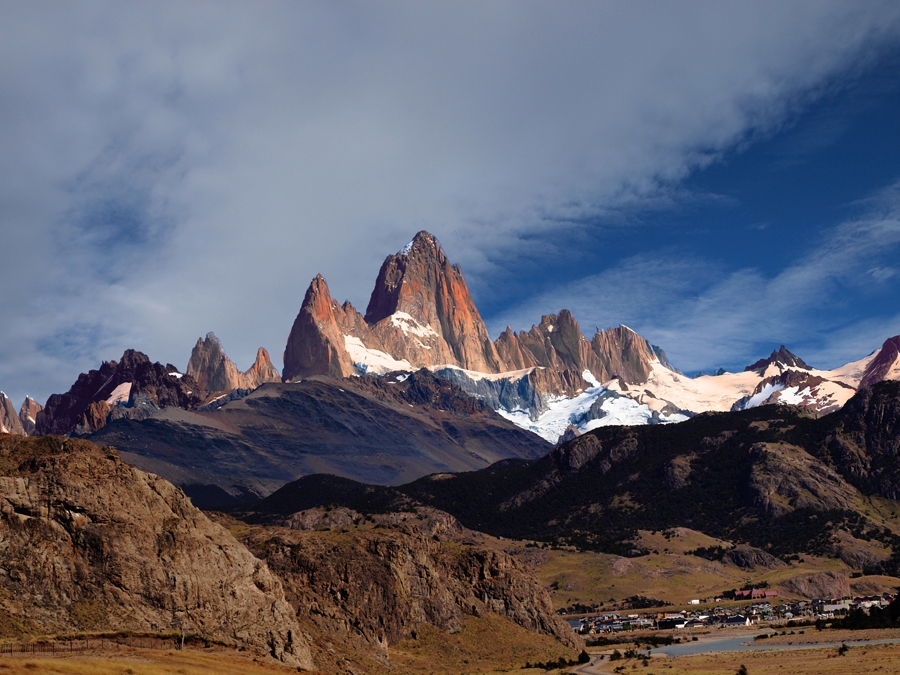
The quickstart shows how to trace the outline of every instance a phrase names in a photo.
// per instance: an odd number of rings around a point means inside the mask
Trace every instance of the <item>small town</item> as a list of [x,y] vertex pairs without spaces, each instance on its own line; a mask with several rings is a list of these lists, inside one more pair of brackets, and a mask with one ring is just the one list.
[[802,600],[773,604],[768,598],[777,597],[777,592],[763,589],[736,591],[733,598],[754,597],[766,597],[766,599],[736,606],[725,607],[718,604],[730,601],[725,597],[709,598],[703,601],[696,599],[690,601],[690,605],[703,607],[678,611],[654,611],[639,613],[604,612],[568,620],[576,632],[587,636],[643,630],[680,630],[722,628],[744,628],[762,624],[781,627],[810,625],[816,622],[842,618],[858,609],[867,611],[873,607],[886,608],[897,596],[889,593],[879,595],[807,600]]

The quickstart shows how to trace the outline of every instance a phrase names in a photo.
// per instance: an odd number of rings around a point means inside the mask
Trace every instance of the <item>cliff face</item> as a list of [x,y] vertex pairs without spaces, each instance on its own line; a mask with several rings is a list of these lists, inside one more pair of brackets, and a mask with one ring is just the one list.
[[341,324],[346,323],[345,314],[355,310],[348,304],[346,310],[333,300],[323,277],[318,274],[310,284],[298,315],[295,320],[288,338],[284,354],[283,380],[287,382],[303,379],[312,375],[325,375],[339,378],[348,377],[356,372],[345,345],[344,334],[341,330]]
[[650,345],[644,338],[625,326],[596,332],[591,342],[592,350],[602,365],[604,376],[597,375],[602,382],[617,376],[629,384],[634,384],[646,382],[651,372],[651,363],[655,358],[668,367],[668,362],[661,350]]
[[900,381],[883,381],[863,389],[850,399],[843,409],[831,417],[834,427],[828,436],[827,447],[835,464],[841,467],[847,479],[866,493],[876,493],[892,499],[900,499]]
[[[533,398],[526,406],[535,413],[542,410],[542,394],[573,396],[593,385],[594,378],[604,381],[618,377],[629,383],[645,382],[656,358],[669,368],[664,354],[626,327],[597,332],[592,342],[586,339],[572,313],[564,309],[558,315],[547,315],[528,331],[516,333],[509,328],[493,343],[470,295],[459,267],[450,263],[439,242],[427,232],[420,232],[403,250],[386,258],[381,268],[364,317],[348,303],[341,306],[332,299],[321,275],[313,279],[286,344],[284,381],[295,381],[315,374],[342,377],[363,373],[383,374],[395,370],[411,370],[422,367],[437,368],[442,375],[460,383],[468,392],[498,400],[509,410]],[[465,374],[448,372],[453,368],[492,374],[527,371],[510,376],[507,383],[486,388]],[[585,380],[583,372],[590,371],[594,376]],[[523,386],[528,392],[512,391]]]
[[34,435],[37,415],[44,408],[30,397],[26,397],[19,411],[18,416],[24,430],[27,435]]
[[281,382],[281,377],[272,364],[268,353],[265,349],[259,348],[255,362],[246,372],[239,371],[237,367],[227,356],[220,342],[213,333],[208,333],[205,339],[198,339],[185,372],[195,380],[206,391],[214,392],[231,391],[235,389],[253,389],[267,382]]
[[11,401],[3,392],[0,392],[0,433],[23,436],[27,435]]
[[179,374],[174,366],[152,363],[147,356],[134,350],[126,350],[119,362],[113,361],[103,363],[99,369],[81,374],[67,393],[51,395],[44,409],[37,413],[35,431],[37,435],[56,434],[63,435],[71,433],[88,434],[104,426],[111,416],[144,417],[163,408],[178,407],[190,410],[202,404],[207,394],[190,376]]
[[424,231],[418,233],[402,251],[386,258],[381,268],[364,318],[390,354],[410,361],[414,366],[444,364],[456,365],[465,369],[493,373],[503,368],[481,317],[473,302],[459,266],[452,265],[435,237]]
[[309,646],[294,617],[278,578],[225,530],[207,519],[179,490],[166,481],[120,462],[115,450],[75,439],[45,437],[0,440],[0,550],[5,574],[0,575],[0,610],[45,632],[79,629],[179,629],[200,634],[275,657],[293,666],[313,667]]
[[886,340],[878,354],[867,367],[858,386],[862,388],[887,379],[900,379],[900,336],[896,336]]
[[[341,531],[292,530],[281,528],[255,528],[243,541],[285,581],[286,591],[299,616],[326,632],[355,644],[359,648],[389,656],[389,646],[414,636],[422,624],[430,624],[448,632],[460,630],[464,616],[494,613],[532,631],[549,635],[571,648],[581,647],[581,641],[568,626],[554,615],[549,596],[526,566],[502,552],[452,541],[463,530],[453,517],[427,508],[415,513],[394,513],[376,516],[371,524],[362,523],[358,513],[346,512]],[[296,514],[285,521],[300,524],[305,528],[324,515],[319,511],[311,514]]]

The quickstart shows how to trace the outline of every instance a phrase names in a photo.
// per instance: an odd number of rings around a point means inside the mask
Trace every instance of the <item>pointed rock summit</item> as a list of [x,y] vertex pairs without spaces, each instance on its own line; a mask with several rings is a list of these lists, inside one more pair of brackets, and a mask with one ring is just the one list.
[[[401,251],[387,257],[381,267],[364,316],[349,304],[339,305],[331,296],[320,274],[311,283],[287,341],[283,379],[291,382],[315,375],[345,376],[427,367],[451,377],[453,367],[490,375],[524,370],[532,391],[557,395],[572,395],[593,385],[596,379],[604,381],[617,377],[628,383],[645,382],[655,360],[671,369],[663,352],[626,327],[597,332],[592,342],[586,339],[573,315],[567,310],[543,317],[540,324],[517,334],[509,328],[493,343],[473,301],[459,266],[451,263],[436,237],[422,230]],[[585,371],[593,374],[585,381]]]
[[769,365],[777,364],[783,366],[810,370],[810,367],[801,359],[791,352],[782,344],[778,350],[774,350],[768,358],[762,359],[746,367],[743,372],[754,371],[763,374]]
[[860,388],[868,386],[884,380],[895,380],[900,379],[900,336],[895,336],[886,340],[881,348],[865,370],[860,383]]
[[287,382],[304,379],[312,375],[327,375],[335,377],[348,377],[356,373],[346,346],[344,334],[341,327],[347,314],[358,313],[347,302],[346,310],[332,299],[325,279],[319,274],[311,282],[288,338],[284,354],[283,380]]
[[381,267],[365,315],[365,322],[373,327],[390,354],[407,359],[416,365],[432,365],[443,363],[481,372],[499,372],[501,362],[481,317],[473,302],[459,266],[450,262],[437,239],[428,232],[421,231],[398,253],[387,257]]
[[29,436],[34,434],[37,415],[44,408],[30,397],[26,397],[19,411],[18,416],[25,432]]
[[12,403],[5,393],[0,392],[0,433],[22,436],[26,436],[27,434],[23,427]]
[[254,389],[266,382],[281,382],[281,377],[272,364],[267,351],[259,347],[255,363],[246,372],[240,372],[237,367],[227,356],[218,338],[211,332],[203,339],[199,339],[193,349],[186,371],[203,389],[212,392],[231,391],[235,389]]
[[319,274],[312,280],[289,336],[284,355],[283,381],[294,381],[314,375],[345,377],[355,374],[444,365],[491,373],[500,372],[503,366],[480,315],[474,305],[459,267],[450,263],[436,238],[426,232],[421,232],[397,254],[387,257],[382,266],[365,315],[360,314],[350,303],[338,304],[331,296],[324,278]]

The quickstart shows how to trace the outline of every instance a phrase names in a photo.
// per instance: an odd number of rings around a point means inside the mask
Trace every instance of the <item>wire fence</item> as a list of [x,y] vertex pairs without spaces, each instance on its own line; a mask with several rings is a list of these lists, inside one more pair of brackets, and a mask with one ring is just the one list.
[[164,638],[132,636],[112,637],[103,637],[68,639],[42,640],[26,642],[10,642],[0,643],[0,655],[50,655],[102,650],[131,648],[132,649],[151,649],[158,650],[181,649],[183,645],[179,637],[168,637]]

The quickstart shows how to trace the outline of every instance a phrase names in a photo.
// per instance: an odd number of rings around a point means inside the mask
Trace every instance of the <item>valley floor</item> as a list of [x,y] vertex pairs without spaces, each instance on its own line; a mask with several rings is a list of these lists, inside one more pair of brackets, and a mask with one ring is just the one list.
[[[657,654],[648,659],[623,659],[610,661],[611,648],[589,649],[592,655],[592,664],[569,669],[579,675],[612,675],[622,672],[649,675],[732,675],[745,665],[748,675],[838,675],[863,673],[900,674],[900,643],[853,645],[854,641],[880,641],[900,638],[900,629],[864,631],[812,630],[800,635],[780,636],[764,643],[780,648],[749,651],[722,651],[675,657]],[[714,643],[722,639],[722,635],[714,632],[700,637],[700,642]],[[748,645],[761,645],[753,639],[758,630],[742,633]],[[840,654],[838,644],[844,641],[849,644],[844,654]],[[807,645],[828,643],[828,647],[811,647]]]

